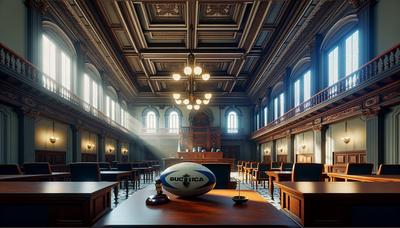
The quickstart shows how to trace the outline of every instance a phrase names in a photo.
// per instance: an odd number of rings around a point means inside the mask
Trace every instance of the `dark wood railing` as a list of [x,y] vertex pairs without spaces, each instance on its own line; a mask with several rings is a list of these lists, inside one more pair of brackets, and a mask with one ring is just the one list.
[[72,105],[76,107],[82,111],[89,113],[99,120],[103,121],[116,128],[118,128],[126,132],[130,132],[128,129],[121,125],[104,114],[104,113],[85,101],[65,87],[60,84],[51,77],[43,72],[37,67],[24,58],[19,55],[1,43],[0,44],[0,66],[5,68],[10,71],[11,71],[20,77],[21,80],[30,82],[37,86],[44,88],[48,91],[59,96],[59,97],[63,98]]
[[400,67],[400,44],[398,44],[387,50],[362,66],[356,71],[338,81],[338,82],[324,89],[311,97],[310,99],[291,109],[275,120],[267,124],[265,127],[261,128],[254,133],[252,138],[259,136],[261,132],[265,132],[275,127],[279,124],[295,116],[312,108],[316,108],[320,105],[330,102],[332,98],[334,98],[345,93],[350,93],[355,91],[364,85],[368,84],[368,83],[380,78],[380,75],[396,67]]

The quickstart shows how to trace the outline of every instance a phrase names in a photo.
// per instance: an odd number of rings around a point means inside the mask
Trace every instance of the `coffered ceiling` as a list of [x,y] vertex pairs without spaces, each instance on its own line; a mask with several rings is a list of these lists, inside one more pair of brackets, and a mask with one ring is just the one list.
[[211,80],[204,82],[199,78],[196,82],[196,92],[213,92],[216,98],[247,98],[248,87],[257,75],[260,63],[268,56],[269,52],[280,38],[283,32],[306,6],[309,1],[303,0],[259,0],[255,1],[243,0],[167,0],[161,1],[145,0],[141,1],[125,0],[95,0],[91,1],[77,0],[65,1],[67,8],[78,21],[87,21],[79,24],[85,29],[92,26],[102,39],[102,43],[111,53],[124,76],[136,91],[134,96],[127,101],[156,98],[170,98],[172,92],[185,91],[187,80],[175,81],[171,78],[172,73],[183,73],[183,68],[188,62],[188,54],[193,53],[195,57],[195,64],[201,66],[203,70],[211,74]]

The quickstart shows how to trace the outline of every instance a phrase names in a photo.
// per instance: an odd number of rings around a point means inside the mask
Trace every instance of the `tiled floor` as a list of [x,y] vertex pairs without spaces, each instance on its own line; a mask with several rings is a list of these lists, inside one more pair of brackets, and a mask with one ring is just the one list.
[[[279,196],[279,191],[276,187],[274,190],[274,200],[271,199],[271,196],[268,188],[263,188],[262,183],[258,188],[257,192],[264,198],[273,205],[277,208],[280,209]],[[239,181],[240,181],[240,186],[241,190],[252,190],[256,191],[255,188],[251,187],[250,183],[244,183],[240,180],[242,180],[241,176],[239,179],[237,172],[232,172],[231,175],[232,180]],[[123,187],[119,192],[119,197],[118,204],[113,204],[112,208],[116,207],[124,201],[126,200],[125,188]],[[150,183],[149,182],[145,183],[142,180],[141,185],[139,190],[144,188],[148,186],[149,185],[154,185],[154,182]],[[128,197],[135,193],[137,191],[130,187]],[[114,198],[112,199],[113,201],[111,202],[114,202]],[[267,182],[266,185],[267,187]]]

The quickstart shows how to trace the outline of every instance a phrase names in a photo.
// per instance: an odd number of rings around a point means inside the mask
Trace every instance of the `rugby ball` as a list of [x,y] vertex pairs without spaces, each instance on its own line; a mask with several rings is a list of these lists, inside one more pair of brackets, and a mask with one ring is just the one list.
[[160,179],[164,189],[169,192],[175,195],[184,197],[188,197],[201,195],[213,189],[216,183],[216,178],[214,174],[206,167],[200,164],[189,162],[184,162],[172,166],[168,168],[161,173]]

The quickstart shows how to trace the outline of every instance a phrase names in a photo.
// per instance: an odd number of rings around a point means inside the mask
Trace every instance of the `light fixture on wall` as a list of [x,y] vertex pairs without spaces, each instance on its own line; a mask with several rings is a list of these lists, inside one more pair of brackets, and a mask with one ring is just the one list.
[[280,153],[283,153],[283,148],[281,148],[279,149]]
[[302,134],[302,144],[298,146],[303,150],[307,149],[306,148],[306,145],[304,141],[304,131]]
[[[189,56],[189,65],[184,68],[183,70],[184,74],[188,77],[188,95],[182,95],[179,93],[174,93],[173,98],[178,106],[182,104],[186,106],[188,110],[195,110],[199,110],[201,104],[208,105],[213,94],[209,93],[205,93],[203,98],[201,97],[196,97],[194,94],[196,87],[195,77],[199,77],[201,75],[202,80],[206,81],[210,79],[210,74],[206,73],[202,74],[203,70],[200,66],[194,66],[194,55],[191,53]],[[174,80],[178,81],[182,78],[180,74],[174,73],[172,76]],[[193,68],[189,66],[193,64]]]
[[346,144],[348,144],[351,140],[351,139],[347,134],[347,119],[345,122],[345,137],[342,137],[341,140]]
[[108,150],[110,154],[114,151],[114,148],[113,147],[109,147],[109,150]]
[[87,149],[90,150],[93,148],[94,148],[94,144],[92,144],[91,139],[91,132],[89,132],[89,143],[87,145]]
[[52,135],[53,136],[49,137],[49,142],[53,144],[55,144],[58,139],[59,138],[55,137],[54,133],[55,129],[55,123],[53,120],[52,127]]
[[270,150],[267,148],[264,149],[264,154],[267,155],[270,153]]
[[122,149],[122,154],[126,156],[128,154],[128,150],[126,149]]

